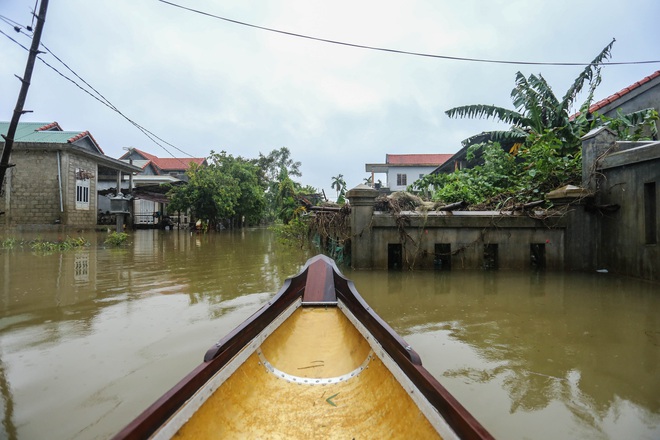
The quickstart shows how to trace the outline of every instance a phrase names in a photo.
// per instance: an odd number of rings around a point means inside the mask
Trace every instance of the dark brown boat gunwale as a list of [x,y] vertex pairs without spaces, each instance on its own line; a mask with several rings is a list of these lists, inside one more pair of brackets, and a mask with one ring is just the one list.
[[287,279],[278,293],[255,313],[215,344],[205,353],[204,362],[197,367],[117,434],[113,439],[146,439],[154,433],[207,382],[267,326],[302,295],[307,277],[308,262],[297,276]]
[[[321,254],[309,259],[298,275],[287,279],[278,293],[266,304],[208,350],[205,354],[203,362],[117,434],[113,439],[144,439],[152,435],[205,384],[293,303],[305,294],[309,273],[314,272],[315,279],[310,281],[315,291],[309,304],[316,306],[323,304],[334,305],[339,298],[353,314],[375,338],[426,398],[438,411],[460,438],[469,439],[493,439],[485,429],[422,365],[420,356],[384,321],[372,310],[356,290],[354,283],[343,276],[332,259]],[[326,268],[319,268],[322,263]]]
[[379,316],[370,307],[357,291],[353,282],[342,275],[332,260],[330,261],[334,268],[334,280],[337,296],[375,338],[425,397],[438,411],[460,438],[472,440],[484,439],[494,439],[491,435],[457,399],[424,368],[420,357],[403,338],[399,335]]

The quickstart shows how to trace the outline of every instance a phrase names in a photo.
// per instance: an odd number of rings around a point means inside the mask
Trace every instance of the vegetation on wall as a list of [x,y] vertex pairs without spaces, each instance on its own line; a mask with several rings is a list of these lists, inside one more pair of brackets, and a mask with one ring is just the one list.
[[[500,208],[541,198],[550,190],[569,184],[579,185],[581,181],[581,137],[596,127],[607,126],[623,140],[639,140],[657,134],[656,123],[658,116],[656,110],[650,109],[611,118],[588,112],[594,97],[594,91],[601,81],[601,66],[611,55],[613,39],[580,74],[562,97],[558,98],[541,74],[526,77],[520,72],[516,73],[515,86],[511,94],[514,110],[490,105],[467,105],[448,110],[446,115],[456,118],[493,118],[510,125],[509,130],[484,132],[466,139],[463,144],[468,147],[467,160],[472,167],[447,174],[428,175],[413,183],[409,188],[438,201],[450,203],[463,201],[475,205]],[[586,99],[575,114],[572,107],[584,88],[588,90]]]

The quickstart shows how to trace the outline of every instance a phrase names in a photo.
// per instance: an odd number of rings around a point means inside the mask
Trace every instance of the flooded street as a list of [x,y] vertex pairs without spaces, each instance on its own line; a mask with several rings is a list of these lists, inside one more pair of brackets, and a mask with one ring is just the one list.
[[[119,249],[103,246],[104,234],[85,234],[92,244],[82,249],[39,255],[27,249],[0,250],[0,406],[2,421],[0,439],[108,439],[198,364],[209,347],[255,311],[277,291],[287,277],[296,274],[310,255],[278,245],[268,230],[258,229],[196,236],[184,231],[132,231],[130,245]],[[660,439],[660,285],[607,274],[481,272],[365,272],[341,268],[374,310],[408,341],[421,356],[426,368],[498,439],[612,438]]]

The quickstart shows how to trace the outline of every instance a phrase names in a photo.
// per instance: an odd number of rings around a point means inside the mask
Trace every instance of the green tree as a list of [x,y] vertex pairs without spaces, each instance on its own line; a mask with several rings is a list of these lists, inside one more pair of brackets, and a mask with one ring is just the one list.
[[344,204],[345,202],[346,183],[343,177],[343,174],[339,174],[338,176],[332,177],[332,181],[331,188],[336,189],[337,193],[337,204]]
[[296,197],[297,184],[293,180],[289,178],[286,168],[282,168],[280,173],[275,200],[278,208],[277,216],[284,224],[288,224],[295,216],[295,212],[299,206]]
[[[261,170],[260,177],[261,183],[265,190],[265,220],[271,222],[281,218],[281,214],[286,211],[281,204],[287,198],[278,198],[278,194],[282,183],[287,186],[290,182],[282,182],[281,178],[291,179],[291,176],[298,177],[302,176],[300,171],[301,163],[293,160],[289,148],[283,147],[272,151],[266,155],[260,153],[258,159],[254,162]],[[295,182],[291,181],[295,187]]]
[[212,151],[207,161],[209,166],[200,166],[193,163],[186,173],[188,180],[187,184],[172,187],[168,193],[170,198],[169,209],[182,211],[190,210],[197,219],[207,220],[211,229],[215,229],[220,221],[235,219],[235,223],[240,224],[243,217],[250,223],[256,223],[261,219],[264,207],[264,191],[259,179],[259,169],[253,162],[239,157],[235,158],[224,151],[217,153]]
[[265,189],[263,183],[260,179],[260,169],[253,160],[246,160],[239,156],[235,158],[227,156],[221,168],[223,172],[227,173],[233,177],[238,184],[239,196],[234,209],[235,213],[235,224],[241,225],[244,219],[248,225],[258,224],[262,220],[266,204],[265,193]]

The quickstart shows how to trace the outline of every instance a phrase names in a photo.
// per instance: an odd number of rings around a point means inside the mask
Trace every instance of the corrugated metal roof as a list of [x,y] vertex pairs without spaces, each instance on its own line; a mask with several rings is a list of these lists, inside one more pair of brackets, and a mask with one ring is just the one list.
[[[15,141],[23,141],[24,137],[33,135],[36,132],[43,130],[51,130],[56,131],[61,129],[56,122],[20,122],[17,127],[15,137]],[[9,128],[10,122],[4,121],[0,121],[0,134],[6,135]]]
[[81,132],[67,131],[35,131],[20,137],[15,137],[15,142],[58,143],[70,143],[69,140],[81,134]]
[[[74,144],[81,146],[87,144],[75,142],[85,138],[89,138],[93,146],[91,148],[97,152],[104,154],[100,147],[89,131],[63,131],[57,122],[19,122],[14,139],[15,142],[49,143],[56,143],[63,144],[67,143]],[[0,133],[6,135],[9,128],[10,123],[3,120],[0,124]]]
[[[19,122],[14,139],[15,142],[33,142],[56,143],[69,143],[81,138],[89,134],[88,132],[74,131],[62,131],[61,127],[56,123],[42,122]],[[0,133],[7,135],[10,123],[3,120],[0,124]]]

